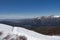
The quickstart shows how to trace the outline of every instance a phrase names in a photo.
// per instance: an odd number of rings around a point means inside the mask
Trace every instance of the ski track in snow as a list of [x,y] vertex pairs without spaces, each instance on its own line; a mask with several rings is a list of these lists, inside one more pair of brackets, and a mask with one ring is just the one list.
[[[49,36],[43,35],[39,33],[37,33],[33,31],[23,28],[19,27],[14,27],[14,28],[11,26],[3,24],[0,24],[0,31],[4,32],[3,33],[2,37],[0,37],[1,38],[5,37],[8,33],[13,34],[21,35],[25,35],[26,36],[28,40],[60,40],[60,36]],[[11,30],[14,29],[13,31]]]

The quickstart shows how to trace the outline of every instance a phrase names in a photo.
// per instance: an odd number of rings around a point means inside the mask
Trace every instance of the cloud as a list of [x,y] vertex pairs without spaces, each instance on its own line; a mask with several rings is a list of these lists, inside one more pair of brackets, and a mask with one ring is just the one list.
[[37,16],[30,15],[26,15],[14,14],[9,14],[7,15],[0,15],[0,19],[18,19],[29,18],[33,18]]

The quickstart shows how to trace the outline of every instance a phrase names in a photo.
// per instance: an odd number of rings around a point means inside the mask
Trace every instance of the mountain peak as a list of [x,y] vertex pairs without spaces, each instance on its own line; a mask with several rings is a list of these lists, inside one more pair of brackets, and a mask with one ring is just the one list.
[[37,19],[46,18],[59,18],[60,16],[56,16],[53,15],[49,16],[45,16],[37,17]]
[[54,16],[52,17],[58,17],[56,18],[60,17],[60,16]]

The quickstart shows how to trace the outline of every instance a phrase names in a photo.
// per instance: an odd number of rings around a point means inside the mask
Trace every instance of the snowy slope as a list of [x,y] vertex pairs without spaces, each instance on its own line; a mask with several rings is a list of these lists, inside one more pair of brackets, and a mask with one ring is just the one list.
[[[23,28],[15,27],[13,31],[14,35],[15,34],[26,36],[28,40],[39,40],[41,39],[37,38],[36,33],[34,37],[34,32],[31,31]],[[14,32],[15,32],[16,33],[14,33]],[[43,40],[43,39],[42,38],[42,40]]]
[[48,36],[37,33],[33,31],[28,30],[23,28],[15,27],[13,32],[16,32],[16,34],[21,35],[26,35],[28,38],[28,40],[60,40],[60,36]]
[[[12,33],[12,31],[13,27],[8,25],[2,24],[0,24],[0,32],[4,32],[3,33],[2,37],[5,37],[8,33]],[[0,36],[0,38],[1,38],[1,37]]]
[[[8,33],[20,35],[25,35],[26,36],[28,40],[60,40],[60,36],[48,36],[40,34],[30,30],[24,28],[18,27],[14,27],[14,30],[13,27],[11,26],[9,26],[4,24],[0,24],[0,31],[3,31],[4,33],[2,36],[2,37],[7,35]],[[13,31],[11,30],[13,29]]]

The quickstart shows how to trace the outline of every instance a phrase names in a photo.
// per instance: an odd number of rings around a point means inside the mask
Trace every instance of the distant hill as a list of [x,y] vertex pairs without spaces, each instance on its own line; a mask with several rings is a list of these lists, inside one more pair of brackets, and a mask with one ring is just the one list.
[[19,26],[20,28],[20,26],[28,28],[33,27],[31,28],[35,27],[33,28],[37,27],[44,26],[60,26],[60,17],[55,16],[57,17],[53,16],[41,16],[43,17],[39,17],[31,19],[18,19],[12,20],[14,19],[8,20],[4,20],[0,21],[0,23],[6,24],[14,26]]
[[[54,31],[56,27],[59,29],[60,29],[60,16],[43,16],[41,17],[34,18],[28,19],[16,19],[12,20],[14,19],[8,20],[1,20],[0,23],[10,25],[14,27],[15,26],[26,28],[32,30],[45,34],[44,32],[46,32],[51,29],[51,30],[54,29]],[[56,31],[60,31],[60,30],[58,30]],[[50,33],[45,33],[48,34]],[[60,32],[59,33],[60,35]]]

